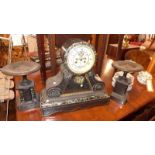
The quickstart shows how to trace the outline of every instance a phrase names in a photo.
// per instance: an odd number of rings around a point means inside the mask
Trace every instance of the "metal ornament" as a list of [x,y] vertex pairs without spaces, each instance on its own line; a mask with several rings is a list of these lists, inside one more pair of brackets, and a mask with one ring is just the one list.
[[18,62],[12,63],[2,68],[2,70],[1,70],[4,74],[8,75],[19,76],[23,76],[22,81],[20,81],[16,88],[19,92],[19,94],[20,98],[16,98],[18,99],[18,107],[17,105],[18,110],[22,111],[34,108],[39,106],[39,95],[37,95],[34,89],[35,85],[34,82],[27,79],[27,75],[37,71],[40,69],[40,65],[34,62],[28,61],[20,61]]

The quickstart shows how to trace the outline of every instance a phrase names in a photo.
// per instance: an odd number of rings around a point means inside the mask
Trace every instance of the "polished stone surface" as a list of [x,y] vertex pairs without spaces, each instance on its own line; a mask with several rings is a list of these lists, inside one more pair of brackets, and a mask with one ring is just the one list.
[[38,63],[31,61],[20,61],[18,62],[12,63],[5,66],[1,69],[2,72],[7,75],[19,76],[20,75],[27,75],[37,71],[40,69],[40,65]]
[[143,66],[133,61],[129,60],[123,60],[121,61],[114,61],[112,65],[113,65],[113,67],[121,71],[130,72],[135,72],[142,71],[144,69]]

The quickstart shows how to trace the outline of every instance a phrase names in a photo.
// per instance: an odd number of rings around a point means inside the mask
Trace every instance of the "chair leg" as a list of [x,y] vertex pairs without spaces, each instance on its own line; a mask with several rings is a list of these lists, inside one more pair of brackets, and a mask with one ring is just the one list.
[[107,44],[109,43],[107,43],[109,36],[108,34],[101,34],[99,35],[98,35],[97,50],[97,55],[96,66],[95,70],[97,70],[95,72],[100,75],[101,75],[102,67],[103,62],[105,54],[106,54]]
[[47,36],[49,44],[49,49],[51,61],[51,69],[54,76],[56,73],[56,69],[57,65],[56,58],[55,43],[55,34],[48,34]]
[[40,70],[41,76],[41,78],[44,85],[46,81],[46,71],[45,60],[45,56],[44,41],[44,35],[42,34],[37,34],[37,40],[38,50],[38,54],[41,66]]
[[118,42],[117,55],[116,56],[117,60],[122,60],[122,46],[124,35],[125,34],[121,34],[120,33]]
[[155,53],[152,57],[152,59],[148,66],[147,71],[151,73],[154,73],[155,69]]

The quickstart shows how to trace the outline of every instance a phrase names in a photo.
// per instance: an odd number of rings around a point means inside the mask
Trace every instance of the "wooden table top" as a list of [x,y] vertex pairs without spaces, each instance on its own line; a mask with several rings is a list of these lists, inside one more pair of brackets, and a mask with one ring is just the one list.
[[[96,121],[94,120],[101,121],[105,121],[118,120],[122,119],[132,113],[136,111],[150,102],[155,99],[155,93],[153,92],[147,92],[146,87],[138,83],[138,82],[135,77],[135,79],[134,84],[132,89],[128,94],[128,102],[124,105],[119,104],[112,100],[107,104],[102,106],[98,106],[90,108],[80,110],[72,112],[67,112],[51,115],[53,116],[47,117],[43,117],[39,108],[37,109],[33,109],[23,112],[21,112],[17,111],[16,116],[17,116],[17,120],[24,120],[28,121],[33,120],[49,120],[70,121]],[[103,64],[101,77],[104,81],[106,86],[105,89],[108,94],[111,94],[112,90],[111,81],[112,81],[112,77],[114,73],[114,70],[111,65],[113,61],[112,59],[105,59],[104,63]],[[153,85],[155,89],[155,77],[153,80]]]
[[[130,45],[127,47],[122,47],[122,49],[128,49],[126,50],[133,49],[139,49],[141,47],[137,45],[128,44]],[[118,44],[108,44],[113,47],[118,47]]]

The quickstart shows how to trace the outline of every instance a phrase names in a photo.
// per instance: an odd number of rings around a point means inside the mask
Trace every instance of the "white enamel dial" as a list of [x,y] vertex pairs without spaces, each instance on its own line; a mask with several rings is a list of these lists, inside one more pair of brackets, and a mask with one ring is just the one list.
[[68,53],[67,60],[67,64],[69,68],[73,73],[78,74],[83,74],[89,71],[93,66],[95,62],[95,54],[93,48],[92,48],[86,44],[78,44],[74,46],[72,46],[74,47],[70,49]]

